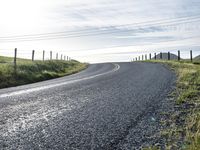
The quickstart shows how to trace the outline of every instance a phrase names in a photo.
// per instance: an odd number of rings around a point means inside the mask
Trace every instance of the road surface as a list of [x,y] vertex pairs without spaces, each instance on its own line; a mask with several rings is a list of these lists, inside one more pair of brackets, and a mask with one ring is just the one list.
[[172,72],[161,64],[143,63],[116,63],[94,64],[90,65],[87,69],[77,74],[66,77],[18,87],[3,89],[0,90],[0,149],[53,149],[55,150],[66,149],[133,149],[152,142],[152,136],[159,131],[159,119],[163,104],[167,107],[167,96],[173,88],[175,76]]

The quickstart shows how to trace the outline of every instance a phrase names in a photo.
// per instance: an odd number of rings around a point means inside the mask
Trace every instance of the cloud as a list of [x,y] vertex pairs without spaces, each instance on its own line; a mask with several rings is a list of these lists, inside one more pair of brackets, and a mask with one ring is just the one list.
[[[129,49],[130,45],[134,45],[131,50],[142,51],[142,48],[146,49],[148,46],[152,49],[168,47],[174,47],[199,45],[197,40],[200,36],[199,32],[200,28],[200,1],[198,0],[144,0],[93,0],[50,0],[46,1],[36,0],[0,0],[0,16],[1,20],[0,25],[0,32],[1,36],[32,34],[58,32],[68,31],[57,38],[45,41],[27,42],[9,43],[7,44],[0,40],[0,46],[6,46],[14,45],[19,46],[25,49],[31,49],[35,47],[42,49],[50,49],[51,47],[55,49],[66,49],[66,53],[68,53],[75,57],[81,55],[86,58],[85,54],[90,55],[97,54],[101,57],[100,53],[106,58],[105,51],[110,51],[105,47],[114,47],[119,45],[125,47],[120,49],[112,48],[112,53],[116,52],[121,54],[125,53],[125,49]],[[98,62],[98,58],[97,56],[93,62],[96,61]],[[90,51],[84,52],[88,49],[92,49]],[[99,58],[99,60],[103,60],[103,58]],[[126,60],[129,55],[126,55]],[[72,34],[74,36],[68,36]]]

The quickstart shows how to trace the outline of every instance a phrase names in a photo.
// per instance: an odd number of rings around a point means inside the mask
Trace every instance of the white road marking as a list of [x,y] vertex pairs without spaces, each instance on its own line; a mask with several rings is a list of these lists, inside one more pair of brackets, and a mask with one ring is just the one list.
[[47,89],[56,87],[69,84],[85,80],[92,79],[96,77],[102,76],[110,73],[115,72],[120,69],[120,65],[116,64],[112,64],[116,67],[113,70],[103,73],[95,75],[88,77],[83,78],[70,81],[67,81],[65,82],[52,85],[48,85],[34,88],[27,89],[25,90],[21,90],[9,93],[3,94],[0,95],[0,98],[4,98],[14,96],[23,94],[28,93],[39,91]]

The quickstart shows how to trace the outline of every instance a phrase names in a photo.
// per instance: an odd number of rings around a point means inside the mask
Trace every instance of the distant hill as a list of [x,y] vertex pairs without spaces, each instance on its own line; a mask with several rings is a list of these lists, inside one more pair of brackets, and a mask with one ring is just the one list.
[[[174,54],[171,54],[170,52],[170,60],[178,60],[178,56]],[[162,59],[167,60],[168,58],[168,53],[162,53]],[[158,59],[161,59],[160,54],[160,53],[156,55],[157,60]],[[155,57],[152,58],[155,59]]]
[[200,55],[199,55],[194,58],[196,60],[200,60]]

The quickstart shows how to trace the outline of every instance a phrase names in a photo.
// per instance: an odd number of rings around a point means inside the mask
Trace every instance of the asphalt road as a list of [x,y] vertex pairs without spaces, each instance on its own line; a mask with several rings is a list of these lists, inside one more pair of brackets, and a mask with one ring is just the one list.
[[67,149],[130,149],[138,148],[142,145],[147,145],[153,141],[153,136],[160,130],[159,119],[163,105],[167,107],[167,96],[174,86],[175,76],[169,69],[159,64],[143,63],[137,63],[116,63],[94,64],[90,65],[87,69],[77,74],[66,77],[28,85],[5,89],[0,90],[0,149],[52,149],[56,150]]

